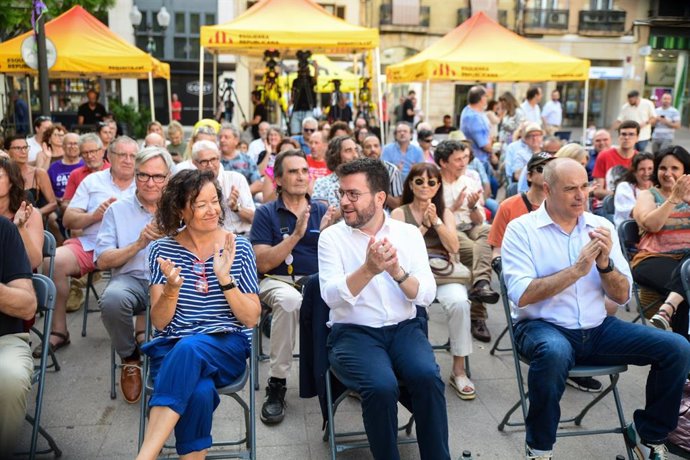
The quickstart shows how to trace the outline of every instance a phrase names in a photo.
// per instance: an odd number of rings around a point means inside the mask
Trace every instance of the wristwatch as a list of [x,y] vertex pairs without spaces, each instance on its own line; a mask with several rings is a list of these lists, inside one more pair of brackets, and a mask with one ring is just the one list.
[[603,268],[599,268],[599,266],[595,264],[598,272],[601,274],[604,274],[612,272],[614,269],[614,264],[612,259],[610,257],[608,266],[602,269]]
[[403,272],[403,275],[399,278],[393,278],[394,280],[397,284],[401,284],[407,280],[410,276],[410,272],[406,271],[404,268],[400,267]]
[[220,283],[220,287],[221,291],[227,291],[233,289],[237,287],[234,277],[233,278],[231,274],[229,283],[224,285]]

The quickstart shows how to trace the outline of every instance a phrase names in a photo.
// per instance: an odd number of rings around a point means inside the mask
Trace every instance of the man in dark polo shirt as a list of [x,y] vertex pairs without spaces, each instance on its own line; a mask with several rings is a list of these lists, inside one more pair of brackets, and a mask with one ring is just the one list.
[[32,319],[36,313],[37,303],[32,285],[30,264],[19,232],[13,223],[0,215],[0,377],[0,451],[0,457],[4,458],[5,453],[11,456],[20,435],[26,411],[27,397],[31,389],[31,380],[34,364],[29,345],[29,334],[24,331],[23,321]]
[[102,121],[107,112],[104,106],[98,102],[98,93],[92,89],[87,92],[87,102],[79,106],[78,111],[78,119],[77,123],[80,125],[94,125],[97,123]]
[[256,209],[250,237],[256,256],[257,267],[262,277],[259,288],[259,298],[273,309],[271,329],[270,356],[270,370],[265,400],[260,415],[262,421],[267,424],[276,424],[284,419],[286,380],[290,372],[296,329],[299,319],[299,311],[302,301],[302,294],[293,285],[302,277],[318,272],[317,249],[320,231],[329,225],[333,211],[324,204],[310,199],[307,193],[309,182],[308,164],[303,152],[296,150],[288,150],[276,156],[274,169],[278,198]]

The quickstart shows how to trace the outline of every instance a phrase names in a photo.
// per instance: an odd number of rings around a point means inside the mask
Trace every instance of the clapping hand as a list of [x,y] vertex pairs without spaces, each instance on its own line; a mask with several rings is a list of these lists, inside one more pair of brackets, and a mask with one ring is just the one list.
[[225,238],[224,244],[221,252],[221,248],[220,244],[216,243],[213,259],[213,266],[214,272],[219,281],[220,284],[228,284],[228,277],[236,254],[235,241],[236,236],[232,233],[228,233]]
[[159,265],[162,272],[166,279],[166,286],[170,286],[177,291],[182,286],[184,279],[180,275],[181,267],[176,267],[174,263],[168,259],[163,259],[162,257],[158,257],[156,260]]
[[684,174],[675,180],[669,200],[675,203],[679,203],[683,202],[690,203],[690,175]]
[[25,202],[27,201],[22,201],[19,208],[15,213],[13,221],[16,226],[20,229],[24,228],[30,217],[34,209],[32,204]]
[[98,208],[93,212],[93,215],[97,222],[102,220],[104,214],[110,205],[117,200],[115,197],[111,197],[100,204]]
[[592,240],[597,242],[597,246],[599,250],[599,254],[596,256],[595,261],[599,268],[606,268],[609,264],[609,256],[613,245],[610,231],[604,227],[598,227],[589,233],[589,235]]
[[333,223],[335,210],[335,207],[331,205],[332,206],[329,206],[326,212],[323,216],[320,223],[320,228],[321,232],[323,230]]
[[387,238],[377,241],[371,237],[367,246],[367,251],[365,263],[369,272],[376,274],[386,271],[393,277],[400,272],[396,249]]
[[239,196],[239,192],[238,188],[233,185],[232,184],[230,195],[228,199],[228,207],[232,212],[236,212],[235,210],[237,209],[238,205]]
[[434,226],[438,218],[436,212],[436,208],[433,203],[429,203],[423,215],[422,222],[425,227],[430,228]]

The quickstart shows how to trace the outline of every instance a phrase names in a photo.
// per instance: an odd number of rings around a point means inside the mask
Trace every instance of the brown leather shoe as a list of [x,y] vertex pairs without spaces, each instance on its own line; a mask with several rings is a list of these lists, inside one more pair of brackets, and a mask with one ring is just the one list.
[[471,320],[471,333],[474,338],[478,340],[483,342],[487,342],[487,343],[491,341],[491,336],[485,321],[482,319],[478,320]]
[[495,291],[493,291],[488,283],[480,281],[469,291],[468,296],[469,300],[474,301],[490,304],[494,304],[498,302],[500,298],[498,293]]
[[136,359],[132,360],[124,360],[121,369],[121,374],[120,387],[125,401],[131,404],[138,402],[141,396],[142,387],[141,368],[139,360]]

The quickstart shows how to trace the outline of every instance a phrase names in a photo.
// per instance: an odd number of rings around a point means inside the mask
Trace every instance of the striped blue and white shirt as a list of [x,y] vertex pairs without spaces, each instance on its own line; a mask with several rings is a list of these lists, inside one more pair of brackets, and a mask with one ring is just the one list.
[[[243,332],[251,340],[251,330],[242,325],[232,312],[232,307],[227,301],[213,269],[213,255],[203,262],[203,270],[197,257],[171,237],[166,237],[151,243],[148,261],[151,277],[150,285],[165,284],[166,280],[156,259],[160,257],[171,260],[177,267],[181,267],[183,282],[173,318],[164,330],[154,330],[154,339],[161,337],[175,339],[198,334],[205,334]],[[242,293],[258,293],[257,270],[252,246],[245,237],[237,236],[235,241],[236,253],[230,272]],[[194,286],[204,275],[208,284],[208,293],[198,292]],[[195,262],[199,263],[195,269]]]

